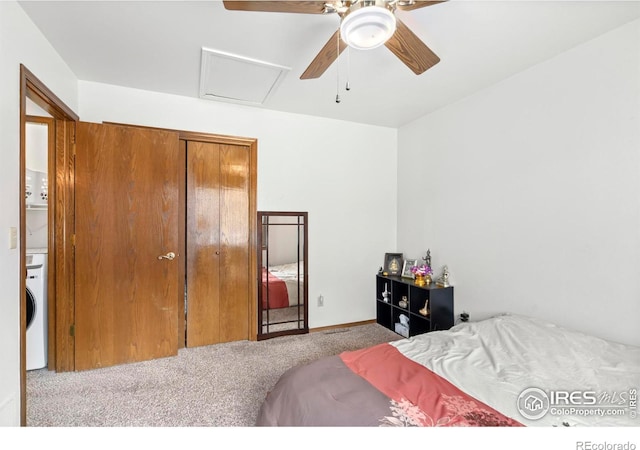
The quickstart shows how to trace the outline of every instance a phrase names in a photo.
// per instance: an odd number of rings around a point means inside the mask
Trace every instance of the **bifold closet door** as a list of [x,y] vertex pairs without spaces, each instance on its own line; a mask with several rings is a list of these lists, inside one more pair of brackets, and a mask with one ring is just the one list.
[[183,190],[183,167],[176,163],[179,158],[179,135],[173,132],[78,122],[75,167],[75,211],[75,370],[83,370],[176,355],[178,347],[178,306],[184,297],[183,257],[180,253],[180,194]]
[[187,347],[191,347],[249,339],[250,282],[250,223],[251,217],[249,207],[250,179],[250,152],[248,146],[203,142],[187,141],[187,222],[186,226],[187,272],[187,318],[186,323]]

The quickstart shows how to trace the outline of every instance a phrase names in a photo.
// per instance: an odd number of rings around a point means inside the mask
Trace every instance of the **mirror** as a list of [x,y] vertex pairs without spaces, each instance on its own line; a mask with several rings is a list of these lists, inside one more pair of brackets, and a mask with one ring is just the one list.
[[258,340],[284,335],[308,333],[308,310],[307,253],[308,241],[306,212],[272,212],[258,211],[258,271],[259,275],[258,298],[258,315],[259,319]]

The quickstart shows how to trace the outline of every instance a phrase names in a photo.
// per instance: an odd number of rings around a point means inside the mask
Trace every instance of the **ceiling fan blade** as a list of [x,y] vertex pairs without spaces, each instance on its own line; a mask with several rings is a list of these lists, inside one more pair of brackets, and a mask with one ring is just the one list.
[[299,13],[320,14],[324,13],[325,1],[268,1],[252,0],[228,1],[223,1],[224,7],[228,10],[251,11],[270,12]]
[[320,51],[305,71],[301,76],[300,79],[311,79],[320,77],[337,58],[348,45],[343,40],[339,38],[339,30],[336,31]]
[[448,0],[434,1],[430,1],[416,0],[414,1],[400,1],[396,4],[398,9],[403,10],[413,10],[441,3],[443,3]]
[[396,18],[396,30],[394,34],[384,45],[390,50],[408,67],[418,76],[439,62],[440,58],[423,43],[403,22]]

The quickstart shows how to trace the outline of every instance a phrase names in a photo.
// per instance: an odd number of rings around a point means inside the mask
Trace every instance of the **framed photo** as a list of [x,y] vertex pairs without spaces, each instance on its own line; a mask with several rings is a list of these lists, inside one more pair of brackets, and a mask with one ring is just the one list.
[[403,266],[403,253],[385,253],[385,257],[384,261],[383,272],[386,272],[388,275],[397,276],[401,275]]
[[406,278],[411,278],[412,280],[416,276],[412,273],[411,268],[418,265],[418,260],[416,259],[405,259],[404,262],[401,277]]

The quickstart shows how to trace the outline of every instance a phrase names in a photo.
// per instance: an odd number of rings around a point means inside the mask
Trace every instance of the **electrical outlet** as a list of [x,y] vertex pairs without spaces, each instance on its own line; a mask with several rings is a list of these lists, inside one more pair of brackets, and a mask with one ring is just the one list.
[[323,307],[324,305],[324,299],[323,295],[319,295],[317,301],[317,306],[319,307]]

